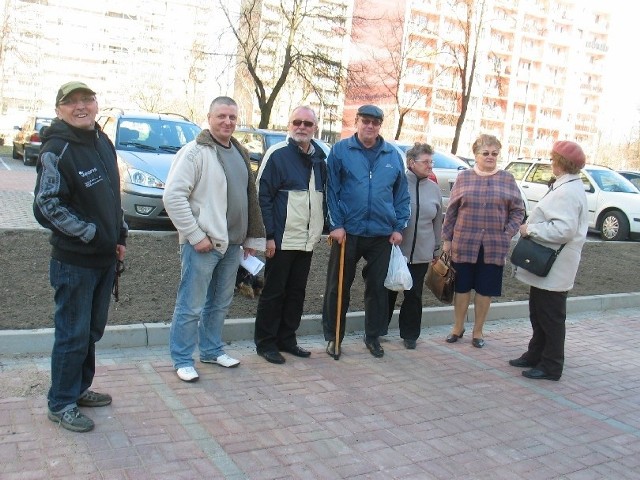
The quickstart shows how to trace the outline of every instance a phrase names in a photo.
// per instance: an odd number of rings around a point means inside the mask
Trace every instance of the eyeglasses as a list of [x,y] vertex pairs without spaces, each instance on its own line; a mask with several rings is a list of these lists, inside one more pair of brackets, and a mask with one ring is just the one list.
[[375,118],[359,117],[360,121],[363,125],[369,125],[371,124],[376,127],[380,126],[382,124],[382,120]]
[[291,123],[293,126],[298,127],[302,125],[304,125],[304,127],[309,128],[313,127],[315,124],[316,123],[309,121],[305,120],[301,120],[295,119],[297,120],[292,120]]
[[68,99],[59,102],[58,105],[69,106],[76,106],[81,104],[85,105],[89,105],[93,103],[96,100],[94,96],[82,96],[84,97],[80,97],[75,100]]
[[493,157],[497,157],[499,156],[499,152],[494,152],[485,151],[481,152],[481,155],[485,157],[491,156]]

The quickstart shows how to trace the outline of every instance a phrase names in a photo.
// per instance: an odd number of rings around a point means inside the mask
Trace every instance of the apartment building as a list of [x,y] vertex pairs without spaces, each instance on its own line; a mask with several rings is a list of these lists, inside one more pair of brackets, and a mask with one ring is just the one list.
[[[400,139],[427,141],[442,149],[451,149],[456,122],[461,110],[459,75],[455,65],[462,57],[450,54],[462,47],[477,50],[477,60],[466,118],[461,131],[458,154],[468,156],[471,152],[471,142],[480,133],[492,133],[502,140],[504,160],[520,156],[546,156],[553,141],[560,139],[574,139],[591,151],[595,150],[597,139],[596,121],[599,114],[610,21],[609,6],[604,2],[581,0],[486,0],[482,20],[478,20],[481,1],[472,2],[474,10],[470,41],[466,39],[463,26],[467,17],[465,2],[442,0],[400,0],[394,3],[374,0],[355,0],[354,16],[371,16],[374,21],[353,25],[351,68],[372,60],[362,52],[376,50],[379,68],[388,71],[390,66],[401,65],[402,71],[394,78],[388,77],[385,88],[369,88],[368,100],[381,105],[387,113],[384,136],[394,138],[401,110],[405,112]],[[402,31],[400,59],[379,53],[387,51],[392,31],[388,26],[399,23]],[[347,88],[344,124],[349,123],[354,108],[363,102],[362,88]],[[353,129],[346,128],[342,136],[349,135]]]
[[59,85],[73,79],[81,79],[98,92],[100,107],[112,106],[157,111],[171,111],[183,114],[198,122],[204,119],[208,104],[215,95],[233,93],[235,43],[224,35],[225,20],[217,11],[216,2],[199,2],[195,0],[123,0],[97,1],[75,0],[2,0],[0,9],[5,15],[0,61],[1,88],[0,93],[0,116],[19,116],[34,112],[53,113],[53,101]]

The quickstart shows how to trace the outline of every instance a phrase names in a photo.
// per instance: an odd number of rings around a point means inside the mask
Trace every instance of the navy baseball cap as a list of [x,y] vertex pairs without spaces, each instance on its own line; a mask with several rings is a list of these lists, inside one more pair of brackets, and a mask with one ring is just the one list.
[[357,114],[359,116],[367,116],[375,118],[382,120],[384,119],[384,114],[382,110],[378,107],[374,105],[363,105],[358,109]]

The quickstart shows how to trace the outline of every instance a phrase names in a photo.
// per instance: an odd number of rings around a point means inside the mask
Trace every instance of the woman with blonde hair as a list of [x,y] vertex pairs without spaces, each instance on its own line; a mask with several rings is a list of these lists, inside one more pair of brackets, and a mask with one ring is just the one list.
[[465,331],[464,325],[471,296],[471,289],[475,290],[474,301],[474,324],[471,344],[478,348],[484,347],[483,327],[490,307],[492,297],[501,296],[503,271],[512,237],[517,233],[525,214],[524,204],[515,180],[511,174],[498,168],[498,159],[502,145],[494,135],[481,134],[472,146],[476,162],[473,168],[460,172],[452,189],[442,231],[443,251],[450,252],[456,273],[454,304],[454,325],[451,333],[445,340],[451,344],[462,338]]

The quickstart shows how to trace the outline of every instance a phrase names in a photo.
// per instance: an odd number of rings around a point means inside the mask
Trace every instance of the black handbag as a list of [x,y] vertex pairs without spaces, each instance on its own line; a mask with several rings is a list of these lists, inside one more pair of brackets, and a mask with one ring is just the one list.
[[516,266],[524,269],[538,276],[543,277],[547,276],[558,255],[564,247],[564,243],[557,250],[541,245],[535,242],[529,237],[520,237],[511,255],[511,263]]
[[438,300],[444,303],[451,304],[454,296],[455,271],[451,264],[451,256],[447,253],[443,252],[438,259],[435,259],[429,264],[426,276],[425,284]]

